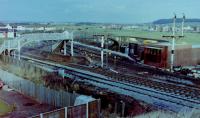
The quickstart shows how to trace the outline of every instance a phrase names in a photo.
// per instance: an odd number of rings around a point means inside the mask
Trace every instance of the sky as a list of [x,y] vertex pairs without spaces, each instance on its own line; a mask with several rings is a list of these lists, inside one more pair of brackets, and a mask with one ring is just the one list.
[[187,18],[200,18],[200,13],[198,13],[200,10],[200,0],[0,0],[0,21],[13,21],[22,22],[26,21],[39,22],[87,22],[110,23],[142,23],[151,22],[155,20],[165,18],[169,18],[173,17],[173,13],[177,13],[177,17],[182,17],[182,14],[185,13]]

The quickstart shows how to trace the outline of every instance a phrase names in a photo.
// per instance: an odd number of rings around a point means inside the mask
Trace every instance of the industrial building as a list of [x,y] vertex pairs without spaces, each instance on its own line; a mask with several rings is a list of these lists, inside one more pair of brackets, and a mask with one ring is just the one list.
[[[144,61],[145,64],[153,65],[154,66],[164,68],[169,68],[171,63],[170,59],[171,55],[171,46],[168,42],[168,44],[156,44],[151,47],[147,46],[145,46]],[[200,50],[200,46],[196,45],[184,44],[177,44],[175,45],[174,60],[174,66],[194,66],[199,64],[200,62],[200,55],[199,57]],[[149,55],[156,57],[155,60],[151,58],[148,58]],[[150,50],[149,52],[145,50]],[[159,54],[158,52],[159,49]],[[150,55],[149,53],[150,51]],[[156,60],[157,59],[159,60]]]
[[[160,68],[164,68],[166,69],[170,68],[171,62],[171,42],[163,40],[164,41],[160,40],[156,41],[156,39],[149,40],[138,37],[135,37],[135,41],[124,44],[122,45],[126,45],[126,49],[122,50],[121,51],[127,54],[132,57],[136,58],[136,57],[145,64],[148,65]],[[174,63],[173,65],[174,67],[179,66],[195,66],[199,64],[200,64],[200,54],[199,56],[200,50],[200,45],[189,44],[185,43],[178,43],[175,45],[174,58]],[[134,37],[132,37],[128,39],[132,39]],[[124,46],[120,47],[122,48],[123,47],[124,49]]]
[[6,25],[0,26],[0,38],[12,38],[16,37],[17,34],[16,33],[17,31],[15,27],[11,26],[8,24],[9,25],[4,26]]

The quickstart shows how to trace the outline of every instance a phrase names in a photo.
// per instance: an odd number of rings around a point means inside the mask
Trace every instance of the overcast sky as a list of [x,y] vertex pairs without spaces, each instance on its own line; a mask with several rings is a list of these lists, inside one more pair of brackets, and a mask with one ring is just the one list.
[[182,13],[186,13],[186,17],[195,18],[200,18],[200,0],[0,0],[0,21],[34,21],[47,22],[51,21],[58,22],[91,22],[126,23],[137,23],[150,22],[162,18],[168,18],[173,17],[173,13],[176,12],[178,17],[182,17]]

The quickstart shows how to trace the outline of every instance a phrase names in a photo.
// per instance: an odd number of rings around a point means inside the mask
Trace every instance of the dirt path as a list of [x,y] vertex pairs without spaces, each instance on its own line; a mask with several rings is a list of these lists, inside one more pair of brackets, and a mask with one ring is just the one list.
[[50,111],[56,108],[53,108],[55,107],[45,104],[41,104],[34,100],[19,93],[14,91],[10,91],[0,90],[0,99],[4,101],[10,105],[14,105],[15,103],[16,108],[15,110],[3,118],[26,118],[31,116],[36,115],[43,112]]

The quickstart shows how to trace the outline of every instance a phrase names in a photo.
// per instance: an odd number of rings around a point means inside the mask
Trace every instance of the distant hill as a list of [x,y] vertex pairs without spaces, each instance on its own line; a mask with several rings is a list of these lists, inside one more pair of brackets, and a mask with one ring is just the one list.
[[4,26],[6,25],[0,22],[0,26]]
[[[152,24],[168,24],[173,22],[173,19],[160,19],[152,22],[154,23]],[[200,23],[200,19],[186,19],[185,22],[188,23]],[[176,19],[177,24],[178,23],[181,23],[182,22],[182,18],[180,18]]]

